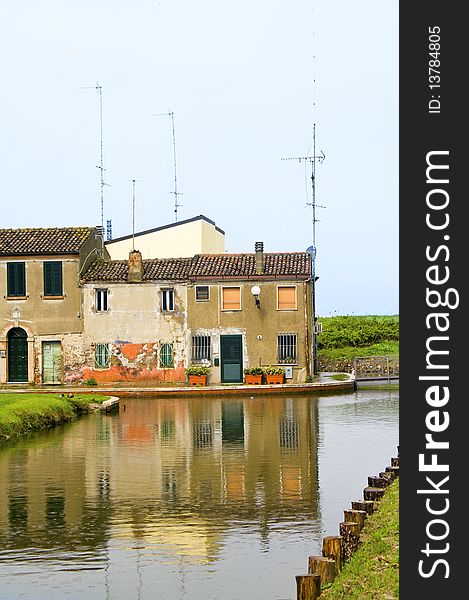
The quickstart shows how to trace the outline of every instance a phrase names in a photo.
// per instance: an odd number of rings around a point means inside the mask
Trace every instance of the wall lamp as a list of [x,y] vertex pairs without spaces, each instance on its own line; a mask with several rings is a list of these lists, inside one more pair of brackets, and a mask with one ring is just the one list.
[[255,299],[255,303],[258,309],[260,309],[260,301],[259,297],[260,293],[260,287],[256,285],[251,288],[251,292],[253,295]]

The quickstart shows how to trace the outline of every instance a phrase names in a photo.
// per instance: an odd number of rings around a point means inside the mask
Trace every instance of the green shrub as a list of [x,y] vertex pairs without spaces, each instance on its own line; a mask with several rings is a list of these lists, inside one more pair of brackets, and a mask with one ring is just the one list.
[[210,372],[210,367],[206,366],[190,366],[185,369],[186,376],[187,375],[199,375],[197,376],[204,375],[208,375]]
[[97,381],[93,378],[89,378],[83,381],[83,385],[92,386],[93,386],[97,385]]
[[244,370],[244,374],[251,375],[261,375],[265,372],[264,371],[262,367],[253,367],[251,368],[245,368]]

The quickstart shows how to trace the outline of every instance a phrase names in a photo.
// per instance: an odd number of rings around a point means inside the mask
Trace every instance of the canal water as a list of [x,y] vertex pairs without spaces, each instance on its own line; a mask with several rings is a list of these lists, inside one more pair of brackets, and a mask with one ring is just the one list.
[[338,525],[352,500],[362,500],[368,477],[384,470],[398,450],[398,392],[362,390],[321,396],[248,396],[242,397],[126,398],[118,415],[90,414],[75,422],[0,447],[0,600],[295,600],[295,575],[307,572],[307,556],[320,553],[324,535],[338,535]]

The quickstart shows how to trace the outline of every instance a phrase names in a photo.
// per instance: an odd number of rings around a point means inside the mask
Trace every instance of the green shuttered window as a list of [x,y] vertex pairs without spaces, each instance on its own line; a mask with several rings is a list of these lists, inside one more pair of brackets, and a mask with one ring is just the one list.
[[44,279],[44,296],[63,296],[62,271],[62,261],[46,261],[43,263]]
[[25,274],[25,262],[7,262],[7,297],[20,297],[26,295]]

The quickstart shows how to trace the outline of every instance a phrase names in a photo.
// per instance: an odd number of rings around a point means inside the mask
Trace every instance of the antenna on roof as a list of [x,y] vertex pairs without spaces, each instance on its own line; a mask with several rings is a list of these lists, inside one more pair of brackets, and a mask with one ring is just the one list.
[[175,133],[174,118],[174,114],[171,110],[167,113],[162,113],[151,115],[154,116],[170,116],[172,124],[173,151],[174,175],[174,192],[172,192],[174,195],[174,204],[175,222],[177,222],[177,211],[178,207],[183,206],[178,203],[178,196],[183,194],[177,191],[177,181],[176,158],[176,150]]
[[134,178],[132,181],[132,251],[135,251],[135,199],[135,184],[136,180]]
[[101,227],[104,232],[104,193],[103,189],[105,185],[110,185],[104,182],[104,175],[103,146],[103,118],[102,95],[102,86],[98,83],[96,83],[96,86],[88,86],[78,88],[80,89],[96,89],[99,95],[100,123],[100,164],[96,166],[100,171],[100,199],[101,221]]

